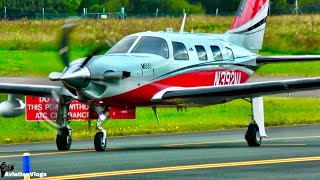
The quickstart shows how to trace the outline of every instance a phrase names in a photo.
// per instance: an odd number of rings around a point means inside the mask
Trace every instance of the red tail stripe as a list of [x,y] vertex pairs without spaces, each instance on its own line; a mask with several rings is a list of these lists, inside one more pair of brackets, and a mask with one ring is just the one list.
[[232,26],[231,24],[230,30],[237,28],[245,24],[251,20],[252,18],[256,16],[259,11],[260,11],[263,6],[267,1],[268,0],[247,0],[246,4],[242,13],[240,16],[236,16],[233,21]]

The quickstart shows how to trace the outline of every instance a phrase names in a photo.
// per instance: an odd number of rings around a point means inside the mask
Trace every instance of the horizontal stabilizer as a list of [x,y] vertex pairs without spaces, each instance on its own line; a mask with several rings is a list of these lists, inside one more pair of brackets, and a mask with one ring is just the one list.
[[320,55],[298,55],[296,56],[258,56],[256,60],[257,64],[263,64],[276,63],[291,62],[295,62],[312,61],[320,61]]

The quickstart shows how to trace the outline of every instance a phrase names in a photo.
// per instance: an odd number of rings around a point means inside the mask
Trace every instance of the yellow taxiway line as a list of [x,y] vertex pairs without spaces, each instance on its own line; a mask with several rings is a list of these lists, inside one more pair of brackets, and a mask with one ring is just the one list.
[[247,161],[235,162],[219,163],[205,164],[193,165],[177,166],[165,167],[153,168],[137,169],[127,170],[111,171],[107,172],[89,173],[73,175],[65,175],[63,176],[47,177],[43,179],[53,180],[58,179],[56,180],[71,179],[89,178],[106,177],[110,176],[129,175],[137,174],[150,173],[166,172],[175,171],[190,170],[203,169],[215,168],[232,167],[240,166],[261,165],[273,164],[286,163],[305,162],[316,161],[320,161],[320,156],[316,156],[312,157],[305,157],[295,158],[277,159],[263,160]]

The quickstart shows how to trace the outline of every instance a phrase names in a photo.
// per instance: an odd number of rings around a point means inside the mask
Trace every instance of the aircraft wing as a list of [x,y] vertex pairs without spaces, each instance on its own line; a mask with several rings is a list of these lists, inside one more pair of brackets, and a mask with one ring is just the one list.
[[302,56],[296,55],[298,56],[258,56],[256,60],[257,64],[264,64],[275,63],[290,62],[294,62],[311,61],[319,61],[320,59],[320,55],[300,55]]
[[287,92],[302,91],[307,90],[320,89],[320,77],[315,78],[306,78],[289,80],[275,81],[258,82],[254,83],[248,83],[235,85],[215,86],[211,86],[192,88],[172,88],[166,89],[162,91],[157,94],[152,98],[152,102],[158,104],[163,104],[187,106],[200,106],[216,104],[221,103],[235,99],[244,98],[255,97],[274,94]]
[[46,97],[52,97],[53,93],[60,95],[65,95],[70,96],[70,93],[62,87],[61,86],[41,85],[25,84],[5,83],[0,83],[0,93],[16,94],[23,95],[28,95]]

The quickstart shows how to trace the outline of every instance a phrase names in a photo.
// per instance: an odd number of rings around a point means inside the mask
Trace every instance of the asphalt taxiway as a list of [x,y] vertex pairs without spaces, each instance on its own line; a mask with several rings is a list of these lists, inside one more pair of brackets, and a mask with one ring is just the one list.
[[262,147],[248,147],[243,137],[245,130],[210,131],[206,132],[137,136],[109,138],[108,143],[109,150],[102,152],[95,152],[92,140],[74,141],[70,151],[57,151],[54,143],[37,143],[0,146],[0,161],[11,162],[15,163],[15,172],[22,171],[22,154],[28,151],[31,155],[31,171],[38,172],[45,172],[51,179],[76,179],[85,178],[94,179],[98,178],[119,179],[318,179],[320,175],[320,125],[309,125],[305,126],[291,126],[267,128],[269,138],[264,140]]

